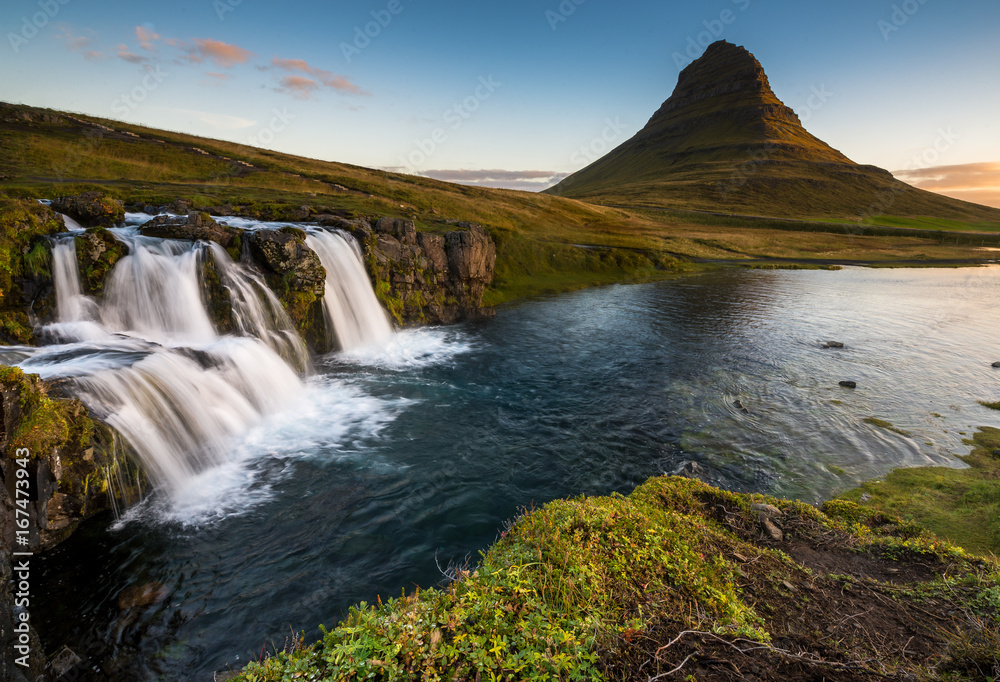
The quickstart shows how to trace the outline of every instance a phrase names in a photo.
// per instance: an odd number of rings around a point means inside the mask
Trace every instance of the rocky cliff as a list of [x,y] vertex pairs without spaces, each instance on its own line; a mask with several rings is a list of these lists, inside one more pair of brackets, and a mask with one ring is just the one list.
[[[493,312],[482,304],[485,289],[493,280],[497,249],[487,230],[480,225],[456,221],[440,232],[417,231],[413,221],[387,217],[346,219],[327,215],[316,228],[340,230],[357,240],[376,295],[399,327],[427,324],[446,324],[489,316]],[[214,241],[224,247],[235,260],[245,260],[263,274],[311,350],[320,354],[334,349],[334,340],[326,328],[322,307],[326,272],[318,257],[305,242],[306,231],[296,227],[247,231],[215,221],[205,213],[191,212],[186,216],[159,216],[139,228],[143,235],[169,239]],[[203,277],[206,297],[217,328],[223,333],[232,331],[228,299],[212,263],[205,262]]]
[[[124,440],[108,426],[91,419],[86,407],[78,400],[53,396],[58,391],[35,375],[26,375],[18,368],[0,367],[0,473],[3,485],[0,491],[0,678],[7,680],[44,679],[43,648],[29,620],[27,634],[13,629],[21,624],[18,615],[26,610],[15,605],[15,583],[11,581],[12,551],[33,552],[50,548],[70,535],[83,520],[113,508],[122,508],[140,499],[145,479],[128,454]],[[14,664],[14,645],[22,634],[29,639],[31,668],[24,669]],[[20,482],[27,483],[19,495]]]
[[460,222],[453,223],[455,228],[442,234],[417,231],[413,221],[389,218],[380,218],[374,221],[331,219],[326,224],[352,234],[363,246],[366,267],[380,300],[399,326],[423,324],[447,324],[466,319],[476,319],[492,315],[492,310],[483,307],[482,300],[486,287],[492,282],[496,259],[496,245],[482,225]]

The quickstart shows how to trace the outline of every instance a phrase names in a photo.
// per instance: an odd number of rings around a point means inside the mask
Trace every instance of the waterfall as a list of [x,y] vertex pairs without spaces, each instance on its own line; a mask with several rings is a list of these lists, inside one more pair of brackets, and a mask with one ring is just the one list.
[[200,280],[198,275],[200,246],[182,242],[141,237],[135,237],[130,240],[130,254],[121,259],[107,278],[104,301],[101,307],[101,321],[111,331],[127,333],[165,344],[182,343],[207,343],[216,339],[217,335],[202,301]]
[[259,338],[273,350],[296,368],[304,372],[309,366],[308,353],[304,343],[295,330],[294,325],[281,303],[256,272],[246,265],[234,262],[223,247],[211,242],[209,248],[214,261],[222,276],[223,284],[229,292],[236,325],[242,335]]
[[392,337],[393,331],[386,314],[376,297],[364,266],[360,249],[353,238],[339,232],[316,231],[307,234],[307,245],[317,253],[327,272],[324,301],[324,308],[328,325],[337,339],[342,350],[352,350],[385,342]]
[[97,306],[93,300],[83,295],[81,289],[80,276],[76,252],[75,239],[71,237],[56,242],[52,248],[53,277],[55,286],[57,303],[57,317],[60,322],[77,322],[93,319],[96,315]]
[[[304,369],[308,361],[305,349],[279,302],[250,268],[233,262],[225,251],[212,245],[149,238],[115,231],[130,246],[130,253],[118,262],[106,280],[104,302],[94,308],[89,325],[64,323],[87,318],[72,240],[57,243],[54,252],[56,294],[59,308],[58,345],[44,347],[21,365],[46,377],[63,376],[94,414],[116,428],[128,440],[152,482],[168,492],[178,492],[200,472],[227,459],[230,440],[294,402],[305,386],[293,366]],[[231,298],[234,318],[242,336],[220,336],[213,326],[201,294],[200,273],[207,257],[213,258]]]
[[275,412],[297,396],[302,387],[301,380],[282,360],[256,339],[230,338],[210,347],[193,359],[176,350],[155,351],[130,367],[104,370],[75,380],[79,396],[97,415],[122,433],[138,454],[144,470],[151,480],[171,491],[179,491],[198,472],[223,462],[228,451],[227,441],[257,423],[262,416]]

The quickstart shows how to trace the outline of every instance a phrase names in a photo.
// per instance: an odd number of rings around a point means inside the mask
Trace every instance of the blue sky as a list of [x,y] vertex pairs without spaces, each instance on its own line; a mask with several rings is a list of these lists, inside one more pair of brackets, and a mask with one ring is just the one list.
[[97,115],[371,167],[397,169],[475,183],[539,189],[595,159],[639,130],[672,90],[681,66],[714,38],[745,45],[763,63],[777,96],[799,113],[807,129],[856,161],[907,173],[911,180],[963,197],[1000,204],[1000,69],[1000,4],[994,0],[817,1],[707,0],[695,2],[583,0],[487,1],[372,0],[364,2],[201,0],[176,2],[57,0],[4,0],[0,15],[5,38],[0,48],[0,99]]

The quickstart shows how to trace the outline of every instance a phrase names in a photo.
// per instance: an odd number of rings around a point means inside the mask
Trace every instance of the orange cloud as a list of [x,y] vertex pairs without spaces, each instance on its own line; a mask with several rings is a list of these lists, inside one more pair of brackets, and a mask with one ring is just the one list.
[[916,187],[955,198],[1000,208],[1000,162],[983,162],[967,164],[937,166],[913,170],[895,171],[894,176]]
[[[290,72],[301,72],[311,76],[317,80],[297,76],[287,76],[282,78],[279,88],[291,92],[301,98],[308,98],[312,91],[318,88],[317,79],[324,86],[346,93],[360,95],[366,95],[370,94],[352,82],[346,77],[309,65],[305,60],[297,59],[281,59],[276,56],[271,59],[272,67]],[[294,90],[288,86],[287,81],[296,80],[312,82],[312,87],[307,90]]]
[[203,59],[209,60],[223,68],[230,68],[238,64],[246,63],[253,54],[252,52],[235,45],[211,39],[194,38],[193,41],[195,46],[186,48],[190,51],[190,61],[199,62]]
[[281,78],[278,89],[288,92],[298,99],[308,99],[314,91],[319,87],[315,80],[301,76],[289,75]]
[[131,52],[125,44],[118,44],[116,48],[118,57],[130,63],[136,64],[140,64],[146,61],[144,57]]
[[[58,38],[65,41],[68,48],[72,50],[81,50],[88,47],[92,44],[93,40],[92,36],[88,36],[76,34],[70,26],[62,24],[59,27]],[[93,34],[89,29],[85,29],[88,33]]]
[[160,39],[160,35],[154,32],[152,28],[148,28],[145,26],[136,26],[135,31],[139,46],[148,51],[156,50],[153,43],[153,41]]

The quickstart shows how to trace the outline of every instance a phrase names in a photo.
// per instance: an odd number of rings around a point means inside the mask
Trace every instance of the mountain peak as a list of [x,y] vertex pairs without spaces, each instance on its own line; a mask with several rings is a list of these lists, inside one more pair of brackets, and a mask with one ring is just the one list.
[[745,48],[722,40],[709,45],[701,56],[682,70],[672,94],[636,135],[587,167],[575,173],[547,191],[559,195],[615,205],[637,205],[765,215],[862,216],[888,202],[895,212],[928,215],[958,215],[981,210],[977,207],[919,191],[895,180],[886,170],[857,164],[806,130],[797,114],[774,94],[762,64]]
[[673,129],[685,135],[693,129],[707,130],[714,125],[729,123],[741,124],[744,142],[780,142],[803,148],[816,160],[851,162],[846,157],[806,133],[794,111],[782,103],[773,92],[763,67],[753,54],[743,47],[724,41],[718,41],[708,46],[703,55],[686,67],[681,73],[673,93],[649,121],[643,132],[654,134],[668,132]]

